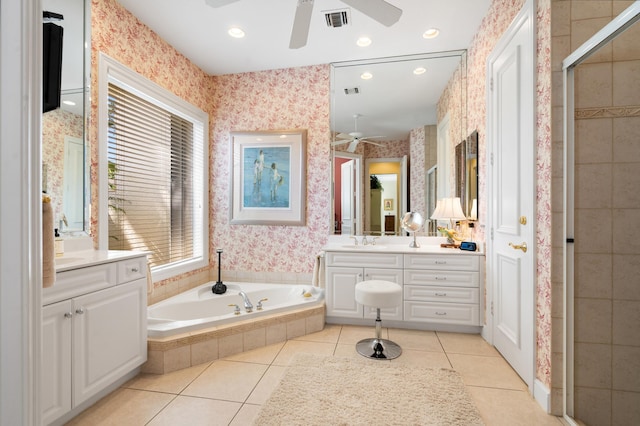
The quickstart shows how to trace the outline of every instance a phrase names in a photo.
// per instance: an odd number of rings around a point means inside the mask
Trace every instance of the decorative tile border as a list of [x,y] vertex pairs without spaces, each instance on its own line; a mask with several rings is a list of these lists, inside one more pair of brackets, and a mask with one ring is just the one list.
[[640,117],[640,106],[627,106],[623,107],[605,107],[589,108],[575,109],[575,119],[609,118],[638,117]]

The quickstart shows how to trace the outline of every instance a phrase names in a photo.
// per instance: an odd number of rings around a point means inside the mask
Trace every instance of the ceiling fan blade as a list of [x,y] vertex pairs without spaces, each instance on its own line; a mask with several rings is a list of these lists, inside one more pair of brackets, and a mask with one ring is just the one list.
[[347,139],[351,140],[355,138],[349,134],[344,133],[340,133],[336,135],[337,140],[338,139]]
[[383,146],[385,145],[380,143],[367,140],[362,139],[359,141],[363,142],[368,143],[372,145],[379,146]]
[[333,146],[335,146],[347,144],[353,142],[350,140],[345,140],[341,141],[335,141],[330,144]]
[[205,0],[205,3],[210,6],[216,8],[221,7],[238,1],[240,0]]
[[295,49],[300,48],[306,45],[308,37],[309,30],[314,0],[298,0],[291,35],[289,49]]
[[347,152],[354,153],[360,140],[358,139],[354,139],[354,140],[350,142],[348,147],[347,148]]
[[398,21],[402,14],[402,10],[384,0],[341,0],[346,4],[363,13],[371,18],[388,27],[392,25]]

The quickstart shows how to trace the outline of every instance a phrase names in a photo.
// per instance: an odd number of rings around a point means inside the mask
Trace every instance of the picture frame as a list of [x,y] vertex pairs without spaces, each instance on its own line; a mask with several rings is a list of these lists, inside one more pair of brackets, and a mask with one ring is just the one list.
[[393,210],[393,199],[384,199],[383,203],[384,209],[385,211],[389,211]]
[[306,155],[307,133],[306,129],[291,129],[286,130],[252,131],[238,131],[230,132],[231,156],[230,224],[303,226],[306,224]]

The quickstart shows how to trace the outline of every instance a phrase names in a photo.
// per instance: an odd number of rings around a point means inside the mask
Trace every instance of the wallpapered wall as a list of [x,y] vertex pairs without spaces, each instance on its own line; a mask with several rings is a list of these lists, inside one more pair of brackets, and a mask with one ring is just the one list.
[[[315,253],[325,242],[329,234],[330,219],[329,66],[319,66],[214,77],[209,77],[131,15],[114,0],[92,0],[92,97],[97,100],[97,52],[104,52],[210,114],[211,211],[210,215],[211,251],[222,247],[226,252],[224,269],[250,271],[310,272]],[[229,226],[229,160],[230,150],[228,132],[235,130],[265,130],[279,128],[308,128],[307,197],[307,225],[302,227]],[[538,0],[537,162],[537,260],[537,378],[550,387],[550,225],[550,68],[549,63],[550,41],[550,0]],[[525,0],[494,0],[469,49],[468,56],[468,114],[465,136],[476,128],[480,135],[480,164],[485,164],[485,60],[495,44],[523,5]],[[95,186],[97,163],[97,129],[92,125],[92,233],[96,235],[98,203]],[[486,199],[486,175],[481,166],[480,199]],[[95,124],[97,107],[93,104],[91,120]],[[462,140],[462,135],[453,135],[452,141]],[[487,214],[481,203],[481,218]]]

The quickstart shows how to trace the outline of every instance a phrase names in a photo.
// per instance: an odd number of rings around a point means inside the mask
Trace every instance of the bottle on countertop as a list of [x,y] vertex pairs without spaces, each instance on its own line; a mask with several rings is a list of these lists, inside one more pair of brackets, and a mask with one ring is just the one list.
[[55,250],[55,257],[62,257],[64,254],[64,241],[62,237],[60,235],[57,228],[54,229],[55,243],[54,242]]

